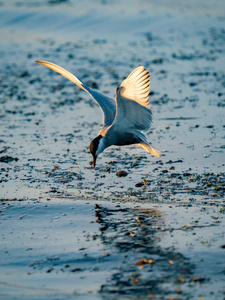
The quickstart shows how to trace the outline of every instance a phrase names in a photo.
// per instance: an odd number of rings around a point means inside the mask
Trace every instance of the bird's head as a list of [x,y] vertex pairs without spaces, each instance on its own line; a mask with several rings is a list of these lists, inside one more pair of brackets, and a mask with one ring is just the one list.
[[90,151],[93,157],[93,165],[95,169],[96,163],[96,162],[98,155],[102,152],[103,152],[106,147],[105,142],[105,138],[103,136],[99,135],[96,138],[91,141],[90,146]]

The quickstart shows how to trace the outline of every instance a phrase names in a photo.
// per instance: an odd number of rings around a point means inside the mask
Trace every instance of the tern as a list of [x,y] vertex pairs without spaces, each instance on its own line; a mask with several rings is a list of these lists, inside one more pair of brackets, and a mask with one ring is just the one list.
[[145,130],[150,128],[152,121],[152,113],[149,102],[150,74],[142,65],[133,70],[127,78],[122,82],[120,86],[116,88],[116,95],[115,100],[104,95],[90,88],[78,78],[63,68],[50,62],[37,60],[36,62],[49,68],[59,73],[77,85],[81,89],[87,92],[99,105],[103,113],[103,125],[99,132],[98,136],[91,141],[90,146],[90,151],[93,157],[93,165],[95,169],[97,157],[107,148],[113,145],[120,146],[135,144],[139,146],[152,155],[157,157],[161,156],[160,151],[154,148],[149,144],[145,135],[141,131]]

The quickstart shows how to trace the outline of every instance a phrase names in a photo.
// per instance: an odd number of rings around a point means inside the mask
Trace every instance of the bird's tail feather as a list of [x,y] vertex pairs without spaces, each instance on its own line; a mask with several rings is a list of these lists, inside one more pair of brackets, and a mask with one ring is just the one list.
[[143,148],[143,149],[152,155],[158,157],[158,159],[161,155],[161,152],[155,148],[149,145],[149,144],[144,143],[140,143],[137,145]]

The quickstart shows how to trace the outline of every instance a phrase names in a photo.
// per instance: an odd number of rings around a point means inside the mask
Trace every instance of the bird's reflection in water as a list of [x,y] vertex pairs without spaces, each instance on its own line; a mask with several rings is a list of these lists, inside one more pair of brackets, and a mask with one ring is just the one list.
[[116,253],[120,255],[119,261],[115,262],[115,266],[113,274],[101,288],[100,293],[104,296],[113,293],[120,295],[127,295],[147,297],[151,295],[159,296],[162,295],[171,295],[175,293],[181,292],[178,286],[181,282],[184,283],[190,275],[192,267],[186,258],[175,250],[173,245],[167,248],[160,247],[160,242],[164,235],[171,234],[173,229],[165,228],[165,222],[163,213],[157,209],[122,208],[119,206],[111,208],[96,205],[95,209],[96,215],[96,220],[100,225],[100,238],[103,244],[107,246],[107,248],[112,257],[112,261]]

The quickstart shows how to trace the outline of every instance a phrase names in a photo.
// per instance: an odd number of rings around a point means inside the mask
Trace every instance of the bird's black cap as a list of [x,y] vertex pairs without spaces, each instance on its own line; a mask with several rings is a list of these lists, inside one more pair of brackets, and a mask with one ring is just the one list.
[[101,135],[98,135],[96,138],[91,141],[90,145],[89,149],[90,147],[90,151],[94,158],[95,156],[96,158],[96,152],[98,148],[99,142],[102,137]]

